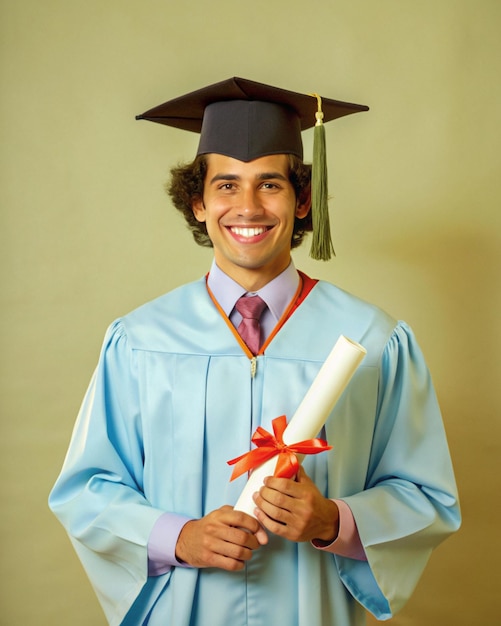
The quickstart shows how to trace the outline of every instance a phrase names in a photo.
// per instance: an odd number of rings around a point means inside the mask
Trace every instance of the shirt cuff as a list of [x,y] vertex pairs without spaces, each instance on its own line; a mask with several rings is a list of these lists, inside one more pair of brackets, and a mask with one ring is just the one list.
[[164,513],[157,520],[150,534],[147,547],[148,553],[148,576],[158,576],[167,572],[174,566],[189,567],[188,565],[178,561],[175,555],[175,549],[179,535],[184,525],[193,518],[170,513]]
[[314,540],[312,541],[312,545],[318,549],[341,556],[366,562],[367,558],[364,549],[362,545],[354,517],[352,512],[348,505],[342,500],[333,500],[339,508],[339,532],[337,537],[331,544],[324,546]]

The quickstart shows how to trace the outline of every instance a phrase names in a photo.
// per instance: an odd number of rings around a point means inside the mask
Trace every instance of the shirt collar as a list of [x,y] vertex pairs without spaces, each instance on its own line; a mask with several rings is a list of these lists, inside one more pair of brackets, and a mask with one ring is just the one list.
[[[299,275],[292,261],[288,267],[280,274],[256,292],[248,292],[254,294],[258,294],[266,303],[276,322],[280,319],[296,292],[299,284]],[[238,299],[247,292],[244,288],[222,271],[213,259],[207,282],[211,291],[228,318]]]

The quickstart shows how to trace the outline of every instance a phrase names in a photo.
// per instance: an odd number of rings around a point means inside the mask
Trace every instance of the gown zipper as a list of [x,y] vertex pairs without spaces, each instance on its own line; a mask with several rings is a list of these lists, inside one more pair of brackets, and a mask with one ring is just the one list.
[[251,378],[254,378],[256,374],[257,368],[257,358],[254,356],[253,356],[250,363],[251,365]]

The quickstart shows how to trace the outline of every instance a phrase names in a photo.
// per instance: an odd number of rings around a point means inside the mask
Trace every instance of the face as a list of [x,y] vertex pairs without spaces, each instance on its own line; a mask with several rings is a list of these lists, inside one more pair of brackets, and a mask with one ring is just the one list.
[[289,161],[287,155],[272,155],[245,162],[218,154],[210,154],[207,158],[207,169],[203,197],[192,204],[196,220],[206,223],[208,234],[213,244],[216,263],[227,274],[248,290],[257,290],[282,272],[290,262],[291,241],[295,218],[305,218],[310,208],[310,200],[299,202],[289,178]]

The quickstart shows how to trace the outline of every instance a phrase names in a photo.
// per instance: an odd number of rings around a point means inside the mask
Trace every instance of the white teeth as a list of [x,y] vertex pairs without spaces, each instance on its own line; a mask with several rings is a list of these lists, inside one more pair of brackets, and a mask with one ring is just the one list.
[[265,232],[267,228],[259,227],[249,228],[235,227],[230,228],[234,234],[245,237],[250,238],[261,234]]

